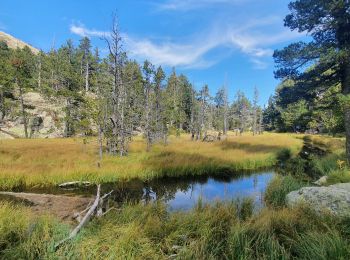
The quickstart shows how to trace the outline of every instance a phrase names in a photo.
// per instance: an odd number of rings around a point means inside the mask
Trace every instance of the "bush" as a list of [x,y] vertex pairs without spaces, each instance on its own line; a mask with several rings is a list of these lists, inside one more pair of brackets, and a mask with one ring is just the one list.
[[296,177],[302,177],[306,176],[305,172],[306,164],[307,166],[307,161],[304,159],[300,157],[296,157],[291,159],[286,163],[284,171],[286,173]]
[[277,162],[280,167],[283,167],[287,161],[291,159],[292,155],[292,153],[290,149],[288,148],[284,148],[277,152],[276,158]]

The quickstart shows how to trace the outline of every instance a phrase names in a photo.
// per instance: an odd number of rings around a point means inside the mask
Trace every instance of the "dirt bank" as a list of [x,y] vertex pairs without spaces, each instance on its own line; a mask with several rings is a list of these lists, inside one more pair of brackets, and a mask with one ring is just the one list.
[[72,223],[74,221],[73,216],[75,212],[80,212],[86,208],[90,202],[94,201],[94,198],[81,197],[77,196],[68,196],[45,194],[26,193],[6,192],[0,192],[0,199],[10,200],[18,202],[22,202],[29,207],[38,214],[49,214],[54,216],[63,221]]

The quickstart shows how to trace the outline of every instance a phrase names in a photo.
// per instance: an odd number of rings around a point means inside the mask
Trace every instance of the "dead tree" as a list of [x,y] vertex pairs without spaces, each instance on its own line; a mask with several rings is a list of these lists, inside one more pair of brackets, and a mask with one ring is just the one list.
[[120,33],[116,15],[113,15],[112,20],[112,26],[110,35],[105,37],[105,40],[108,46],[110,65],[110,73],[113,78],[111,95],[110,96],[110,116],[111,134],[108,135],[109,152],[114,155],[118,154],[121,156],[127,155],[128,151],[128,144],[131,133],[127,126],[126,120],[127,110],[126,112],[127,104],[127,90],[122,80],[122,69],[125,58],[125,54],[122,50],[122,39]]
[[165,74],[160,65],[155,73],[155,85],[154,94],[155,98],[154,107],[155,131],[155,140],[159,140],[163,139],[164,144],[166,144],[167,132],[167,123],[164,106],[161,100],[162,98],[162,83],[165,78]]
[[259,96],[258,91],[256,87],[254,88],[254,92],[253,109],[253,135],[256,135],[258,131],[257,124],[257,120],[258,120],[257,116],[258,110],[257,112],[258,108],[258,94]]
[[144,75],[143,87],[144,91],[144,110],[143,121],[144,132],[146,139],[147,147],[147,151],[149,151],[153,142],[155,133],[154,129],[155,123],[154,111],[152,111],[153,104],[151,94],[152,96],[152,74],[154,73],[154,69],[151,63],[146,60],[144,63],[143,69]]

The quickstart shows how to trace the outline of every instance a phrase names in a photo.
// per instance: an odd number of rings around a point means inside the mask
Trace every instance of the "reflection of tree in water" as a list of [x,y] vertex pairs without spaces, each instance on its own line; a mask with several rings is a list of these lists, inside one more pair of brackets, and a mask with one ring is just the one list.
[[[232,176],[226,174],[220,175],[219,174],[214,176],[190,176],[178,178],[167,177],[156,179],[145,182],[139,180],[135,180],[105,185],[103,186],[103,190],[107,192],[114,189],[113,195],[111,198],[118,206],[126,202],[133,203],[145,202],[146,203],[157,200],[161,200],[166,203],[175,198],[177,192],[193,192],[194,187],[197,183],[201,186],[207,184],[210,178],[216,181],[226,183],[231,183],[232,181],[242,179],[243,177],[247,177],[247,174],[243,174]],[[254,174],[253,181],[254,188],[257,188],[258,176]]]
[[193,189],[193,185],[197,183],[207,183],[209,177],[202,177],[198,179],[196,178],[185,178],[181,179],[177,178],[167,178],[157,179],[146,182],[136,180],[125,182],[118,183],[113,185],[104,186],[103,190],[107,191],[110,190],[114,190],[113,195],[111,199],[119,205],[125,202],[133,203],[137,203],[141,201],[148,203],[155,200],[161,200],[167,202],[175,198],[176,193],[180,191],[183,192],[187,192]]
[[254,189],[257,188],[258,181],[258,177],[256,174],[253,178],[253,185]]

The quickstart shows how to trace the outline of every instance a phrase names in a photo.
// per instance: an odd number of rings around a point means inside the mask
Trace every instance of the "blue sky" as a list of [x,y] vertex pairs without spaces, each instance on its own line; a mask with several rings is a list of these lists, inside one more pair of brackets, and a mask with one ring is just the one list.
[[77,44],[81,36],[89,36],[92,40],[93,44],[106,51],[105,43],[100,40],[101,35],[106,34],[110,28],[111,18],[111,13],[116,10],[119,17],[120,26],[124,40],[124,48],[130,57],[141,62],[146,59],[157,65],[162,65],[168,73],[174,66],[179,73],[185,73],[198,90],[203,84],[208,84],[213,95],[226,81],[231,100],[238,89],[243,90],[250,99],[253,95],[254,85],[258,87],[260,94],[260,103],[265,104],[278,83],[273,76],[274,65],[272,55],[274,49],[281,48],[294,41],[302,40],[304,36],[283,27],[283,19],[288,12],[287,6],[290,0],[162,0],[106,0],[102,1],[92,0],[1,0],[0,13],[0,30],[10,34],[36,47],[48,51],[53,44],[58,47],[69,38],[73,39]]

